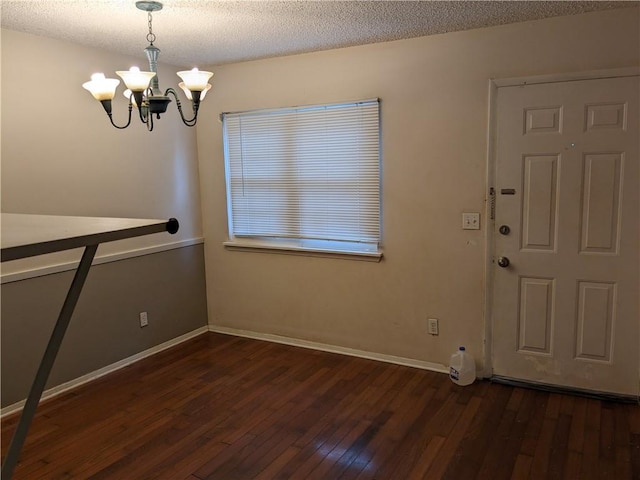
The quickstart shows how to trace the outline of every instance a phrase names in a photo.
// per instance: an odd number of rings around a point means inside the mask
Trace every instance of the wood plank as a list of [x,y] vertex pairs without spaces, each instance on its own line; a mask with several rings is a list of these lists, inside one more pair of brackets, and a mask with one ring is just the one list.
[[531,469],[532,457],[525,455],[519,454],[516,459],[510,480],[520,480],[529,478],[529,474]]
[[[580,479],[581,466],[582,460],[582,454],[577,453],[572,451],[569,451],[566,457],[565,465],[564,470],[564,474],[562,478],[569,479]],[[531,479],[534,480],[534,478]]]
[[548,474],[549,478],[562,479],[565,471],[566,453],[568,449],[568,445],[571,428],[571,416],[564,414],[558,415],[555,431],[553,436],[549,458],[549,463]]
[[[459,448],[460,443],[473,419],[478,411],[482,401],[480,397],[472,397],[464,410],[456,422],[450,433],[444,438],[446,438],[442,446],[438,448],[438,455],[432,462],[430,453],[424,459],[422,455],[417,461],[418,471],[425,471],[424,475],[434,478],[443,478],[446,471],[449,466],[453,461],[455,455]],[[428,467],[421,462],[431,463]]]
[[614,415],[614,431],[615,453],[616,458],[615,463],[615,479],[640,478],[640,472],[633,472],[632,453],[637,456],[638,452],[632,452],[631,448],[627,448],[632,444],[630,429],[629,414],[622,408],[616,408]]
[[465,462],[454,462],[449,465],[446,473],[447,477],[454,479],[460,479],[475,478],[479,471],[486,457],[495,433],[496,426],[500,423],[507,404],[514,390],[513,388],[498,384],[493,385],[486,382],[491,387],[486,392],[479,410],[469,427],[458,449],[464,453]]
[[599,435],[600,433],[599,446],[600,444],[599,453],[600,464],[599,468],[600,478],[612,478],[615,471],[615,458],[614,421],[613,410],[608,404],[603,404],[601,411],[601,417]]
[[[383,478],[491,479],[640,478],[640,407],[500,385],[479,381],[465,388],[453,384],[446,375],[423,370],[209,332],[44,403],[38,411],[14,476],[15,480],[42,478],[143,478],[205,480],[213,477],[228,480],[309,478],[345,480]],[[16,424],[14,416],[2,420],[2,440],[7,439]]]
[[587,398],[577,398],[575,400],[568,445],[569,449],[577,453],[583,453],[584,439],[586,425],[587,403]]
[[[494,431],[491,439],[487,440],[490,444],[476,479],[503,479],[508,480],[512,475],[525,435],[528,424],[532,417],[532,413],[536,408],[542,410],[545,402],[538,402],[540,396],[537,392],[533,395],[523,389],[518,389],[514,391],[520,399],[515,406],[516,410],[505,410],[499,425]],[[515,405],[510,401],[511,406]]]
[[550,418],[544,418],[537,440],[531,467],[531,477],[536,479],[547,478],[552,441],[557,421]]

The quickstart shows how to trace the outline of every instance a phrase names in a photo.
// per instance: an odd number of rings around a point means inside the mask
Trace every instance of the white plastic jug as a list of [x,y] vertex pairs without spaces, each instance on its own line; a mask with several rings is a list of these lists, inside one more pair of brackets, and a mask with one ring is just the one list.
[[473,383],[476,377],[476,371],[474,359],[466,350],[464,346],[460,346],[458,351],[451,356],[450,365],[450,379],[455,383],[461,386],[469,385]]

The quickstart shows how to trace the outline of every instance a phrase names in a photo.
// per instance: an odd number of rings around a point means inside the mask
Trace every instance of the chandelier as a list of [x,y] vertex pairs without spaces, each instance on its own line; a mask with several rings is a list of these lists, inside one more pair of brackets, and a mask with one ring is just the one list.
[[176,73],[182,80],[179,85],[192,105],[192,118],[186,118],[180,101],[174,89],[169,87],[163,94],[159,88],[159,83],[157,73],[157,62],[161,50],[154,45],[156,37],[152,29],[152,12],[158,11],[163,8],[162,3],[155,1],[136,1],[136,8],[148,12],[148,26],[149,30],[146,38],[149,44],[144,50],[148,60],[150,71],[140,71],[138,67],[132,67],[127,71],[116,71],[117,75],[121,77],[127,88],[123,94],[129,100],[128,113],[128,122],[121,127],[115,123],[112,116],[112,100],[115,96],[116,89],[121,80],[113,78],[105,78],[104,73],[96,73],[91,76],[91,81],[85,82],[82,86],[90,92],[96,100],[100,101],[109,118],[112,125],[119,129],[127,128],[131,122],[133,107],[137,108],[140,120],[146,125],[149,131],[153,130],[153,115],[159,120],[161,114],[165,113],[171,100],[170,95],[175,98],[177,108],[184,124],[190,127],[196,125],[199,106],[211,86],[208,82],[214,73],[204,71],[200,71],[196,68],[189,71],[181,71]]

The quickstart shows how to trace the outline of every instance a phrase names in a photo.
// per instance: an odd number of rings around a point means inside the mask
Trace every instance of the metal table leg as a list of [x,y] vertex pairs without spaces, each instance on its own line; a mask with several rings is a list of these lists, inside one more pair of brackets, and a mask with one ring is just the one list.
[[2,480],[9,480],[12,476],[29,429],[56,357],[68,326],[98,247],[97,245],[88,245],[85,249],[50,338],[34,380],[16,429],[14,433],[2,466],[1,473]]

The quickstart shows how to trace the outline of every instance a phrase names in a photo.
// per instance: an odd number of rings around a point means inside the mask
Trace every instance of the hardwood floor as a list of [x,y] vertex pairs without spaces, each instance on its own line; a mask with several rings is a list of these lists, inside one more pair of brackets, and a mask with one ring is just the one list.
[[[623,480],[640,478],[640,407],[481,382],[465,387],[455,386],[446,375],[373,361],[218,334],[208,333],[42,404],[29,432],[14,479],[170,479],[174,480],[241,479],[605,479]],[[17,419],[8,417],[1,424],[3,455]]]

